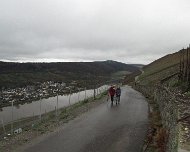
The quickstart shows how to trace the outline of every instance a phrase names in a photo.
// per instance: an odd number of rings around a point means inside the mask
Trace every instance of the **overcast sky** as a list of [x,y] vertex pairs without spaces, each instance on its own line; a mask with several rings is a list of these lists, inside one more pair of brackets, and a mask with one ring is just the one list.
[[56,61],[86,61],[109,60],[115,60],[127,63],[139,63],[146,64],[151,62],[158,58],[170,53],[176,52],[184,47],[187,47],[190,42],[190,0],[0,0],[0,60],[7,61],[17,61],[21,62],[34,61],[45,61],[49,62]]

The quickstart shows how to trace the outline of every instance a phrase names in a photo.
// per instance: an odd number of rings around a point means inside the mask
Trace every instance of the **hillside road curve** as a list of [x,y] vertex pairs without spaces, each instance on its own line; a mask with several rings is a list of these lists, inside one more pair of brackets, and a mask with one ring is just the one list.
[[122,92],[121,97],[121,101],[119,105],[115,105],[111,107],[110,102],[104,102],[96,107],[92,109],[78,117],[61,127],[60,129],[44,138],[36,141],[35,142],[24,147],[21,151],[28,152],[86,152],[141,152],[146,133],[148,126],[148,105],[145,98],[142,94],[134,90],[130,86],[125,86],[121,88]]

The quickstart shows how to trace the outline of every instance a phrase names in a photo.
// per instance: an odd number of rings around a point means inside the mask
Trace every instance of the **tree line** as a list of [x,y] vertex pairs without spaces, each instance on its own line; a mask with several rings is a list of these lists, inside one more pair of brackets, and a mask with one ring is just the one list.
[[119,71],[127,71],[132,72],[140,68],[138,68],[138,67],[114,61],[101,61],[99,62],[68,62],[46,63],[22,63],[4,62],[0,62],[0,88],[6,87],[7,88],[21,87],[29,85],[34,85],[39,82],[53,81],[55,82],[59,81],[67,83],[69,83],[72,81],[77,81],[83,84],[87,83],[91,85],[92,84],[99,82],[97,83],[104,81],[109,80],[112,73]]

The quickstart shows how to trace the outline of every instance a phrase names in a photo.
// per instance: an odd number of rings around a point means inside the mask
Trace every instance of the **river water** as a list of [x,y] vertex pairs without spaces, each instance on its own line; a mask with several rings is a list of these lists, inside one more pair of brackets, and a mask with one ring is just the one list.
[[[94,90],[93,89],[89,90],[86,90],[86,92],[85,91],[81,91],[77,93],[74,93],[70,95],[59,95],[58,97],[58,103],[57,101],[57,96],[48,98],[49,99],[43,99],[36,101],[34,101],[30,103],[26,103],[22,105],[13,106],[13,119],[12,116],[12,107],[10,106],[2,108],[2,111],[0,111],[0,123],[3,119],[4,124],[6,124],[12,121],[12,120],[14,121],[23,118],[40,115],[41,112],[41,114],[55,110],[56,106],[57,108],[57,102],[58,104],[58,109],[61,108],[71,105],[77,102],[81,101],[85,99],[85,94],[86,94],[86,97],[86,98],[91,97],[94,95]],[[107,89],[109,87],[106,85],[103,86],[97,89],[96,90],[97,93],[100,93]]]

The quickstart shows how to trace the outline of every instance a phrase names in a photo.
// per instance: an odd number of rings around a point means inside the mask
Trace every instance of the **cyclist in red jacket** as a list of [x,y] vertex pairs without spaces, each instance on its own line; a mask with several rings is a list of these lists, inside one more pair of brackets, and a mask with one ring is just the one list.
[[113,105],[113,101],[115,93],[115,89],[114,86],[111,86],[109,89],[109,94],[111,98],[111,105]]

